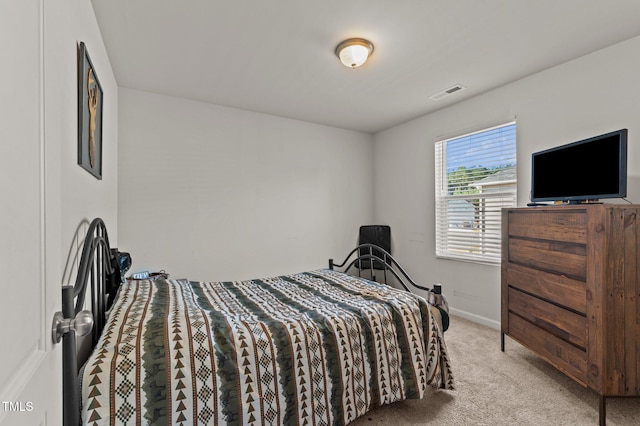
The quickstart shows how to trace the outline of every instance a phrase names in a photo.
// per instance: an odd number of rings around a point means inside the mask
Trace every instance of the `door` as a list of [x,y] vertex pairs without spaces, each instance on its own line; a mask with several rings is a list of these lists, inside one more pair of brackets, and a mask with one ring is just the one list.
[[47,266],[46,248],[60,243],[47,238],[46,185],[44,114],[44,32],[43,16],[44,0],[1,0],[0,5],[0,125],[0,263],[2,269],[0,307],[0,317],[2,328],[0,347],[0,423],[8,425],[57,425],[61,423],[61,349],[52,344],[51,323],[54,312],[60,309],[60,278],[54,279],[60,273]]

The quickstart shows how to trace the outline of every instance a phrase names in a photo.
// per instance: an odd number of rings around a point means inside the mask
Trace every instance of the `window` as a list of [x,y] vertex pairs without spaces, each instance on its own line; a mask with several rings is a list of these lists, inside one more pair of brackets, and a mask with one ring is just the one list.
[[437,141],[435,147],[436,256],[440,257],[486,263],[499,264],[501,259],[501,208],[516,205],[517,172],[516,155],[516,122],[510,122],[453,138]]

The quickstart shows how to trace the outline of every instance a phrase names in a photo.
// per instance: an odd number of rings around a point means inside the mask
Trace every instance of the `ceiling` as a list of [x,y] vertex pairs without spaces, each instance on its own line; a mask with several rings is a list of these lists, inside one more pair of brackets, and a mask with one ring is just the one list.
[[[615,43],[640,35],[640,0],[226,0],[91,0],[117,82],[120,86],[370,133],[377,132]],[[350,37],[368,38],[376,47],[370,60],[359,69],[343,67],[333,51],[339,42]],[[467,88],[434,102],[430,96],[458,84]]]

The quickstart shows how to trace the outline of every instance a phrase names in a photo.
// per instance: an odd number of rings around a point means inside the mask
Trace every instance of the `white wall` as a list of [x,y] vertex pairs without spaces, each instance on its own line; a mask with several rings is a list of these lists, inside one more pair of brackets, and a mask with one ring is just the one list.
[[358,226],[371,223],[373,216],[373,151],[371,135],[294,120],[121,88],[120,93],[119,207],[118,216],[119,239],[122,249],[130,252],[133,259],[132,271],[165,269],[173,277],[185,277],[196,280],[236,280],[298,272],[326,266],[328,257],[340,258],[356,245]]
[[638,119],[640,115],[640,37],[622,43],[561,65],[374,135],[375,193],[375,222],[391,224],[394,252],[413,277],[424,283],[442,282],[444,292],[455,312],[474,320],[499,328],[500,312],[500,266],[490,266],[435,258],[434,185],[434,141],[440,136],[517,115],[518,205],[527,205],[530,183],[530,157],[532,152],[626,127],[629,131],[628,162],[629,185],[628,200],[640,204],[640,125]]
[[[89,221],[96,217],[103,218],[107,226],[111,245],[117,248],[117,192],[118,172],[117,163],[118,141],[118,88],[94,13],[91,3],[85,0],[44,0],[44,96],[43,114],[45,149],[44,153],[46,212],[45,228],[46,274],[47,286],[53,287],[53,297],[47,299],[48,312],[61,310],[61,285],[74,285],[84,236]],[[77,43],[85,42],[103,92],[102,141],[102,180],[98,180],[77,164],[78,129],[78,98]],[[54,366],[49,368],[56,383],[53,394],[49,393],[46,398],[59,400],[54,406],[62,408],[61,344],[51,348],[58,358]],[[52,316],[49,312],[44,322],[48,328],[45,336],[49,337]],[[52,416],[51,424],[60,424],[62,420]]]
[[[45,3],[45,61],[46,65],[45,86],[45,114],[47,186],[47,212],[51,239],[56,242],[51,248],[57,255],[49,255],[56,264],[61,263],[63,268],[60,280],[65,284],[73,284],[77,265],[72,262],[76,257],[68,258],[70,253],[79,248],[76,232],[82,223],[99,216],[105,221],[113,247],[117,247],[118,133],[118,88],[91,4],[87,0],[47,1]],[[98,180],[77,164],[77,92],[77,44],[82,41],[86,45],[103,91],[102,180]],[[83,237],[84,228],[79,231]]]

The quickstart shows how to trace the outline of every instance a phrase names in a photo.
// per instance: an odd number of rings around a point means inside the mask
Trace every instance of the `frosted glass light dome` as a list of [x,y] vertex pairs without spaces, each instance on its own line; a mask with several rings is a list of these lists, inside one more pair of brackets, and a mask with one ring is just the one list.
[[373,51],[373,44],[367,40],[358,38],[349,39],[342,42],[338,45],[335,52],[345,66],[352,68],[356,68],[364,64]]

